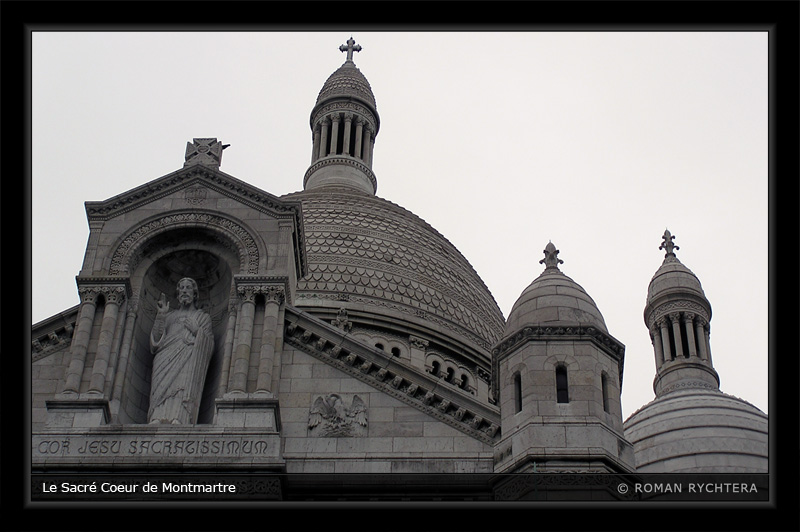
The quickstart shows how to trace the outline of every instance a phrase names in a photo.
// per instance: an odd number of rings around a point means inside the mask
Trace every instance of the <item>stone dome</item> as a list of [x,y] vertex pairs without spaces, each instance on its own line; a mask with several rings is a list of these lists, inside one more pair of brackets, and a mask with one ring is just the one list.
[[331,74],[324,84],[318,95],[316,103],[318,105],[331,98],[351,97],[360,99],[365,103],[376,109],[376,101],[370,85],[367,79],[355,65],[354,61],[346,61],[343,65]]
[[694,295],[705,300],[706,298],[700,282],[697,276],[687,267],[676,258],[673,257],[672,260],[667,259],[659,268],[655,273],[648,287],[647,300],[648,305],[652,304],[656,299],[673,294],[679,294],[683,296],[690,294]]
[[702,288],[699,278],[677,258],[674,251],[680,248],[671,243],[674,237],[667,229],[664,235],[664,242],[660,249],[665,249],[667,253],[662,264],[655,273],[649,284],[645,308],[645,321],[650,327],[654,309],[666,302],[679,300],[693,302],[705,311],[704,318],[709,321],[711,317],[711,307]]
[[660,396],[640,409],[628,418],[624,425],[625,438],[633,445],[637,471],[651,473],[711,472],[722,473],[768,472],[768,417],[759,409],[745,401],[711,388],[687,388],[677,390]]
[[460,348],[475,352],[488,363],[489,350],[501,335],[504,321],[502,313],[489,290],[463,255],[443,236],[423,220],[409,211],[387,200],[347,187],[322,187],[284,196],[302,202],[307,255],[308,273],[298,284],[294,305],[309,312],[343,308],[371,316],[370,320],[392,329],[408,332],[430,330],[445,336]]
[[[510,335],[524,327],[533,325],[546,326],[594,326],[604,332],[608,332],[602,315],[594,301],[580,285],[560,271],[555,263],[558,259],[553,258],[553,263],[548,265],[544,272],[525,289],[513,306],[505,326],[504,336]],[[554,255],[558,253],[551,242],[545,251],[546,255],[550,251]]]

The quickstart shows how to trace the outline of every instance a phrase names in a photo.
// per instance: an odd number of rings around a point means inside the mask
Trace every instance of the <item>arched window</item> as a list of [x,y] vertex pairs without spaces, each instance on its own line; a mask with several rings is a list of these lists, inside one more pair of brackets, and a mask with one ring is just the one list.
[[400,349],[397,347],[393,347],[391,350],[391,354],[396,357],[399,357],[400,355]]
[[434,376],[438,376],[440,371],[440,365],[438,361],[432,361],[432,366],[430,371]]
[[522,411],[522,389],[521,376],[519,372],[514,374],[514,391],[515,409],[515,413],[518,413]]
[[610,410],[609,391],[608,378],[606,374],[602,372],[601,376],[602,398],[604,411],[608,413]]
[[453,368],[448,367],[446,371],[445,381],[448,382],[453,382],[453,378],[455,372]]
[[567,368],[563,365],[558,365],[555,370],[556,376],[557,403],[569,403]]
[[384,347],[382,343],[377,343],[376,342],[375,347],[380,350],[384,350]]

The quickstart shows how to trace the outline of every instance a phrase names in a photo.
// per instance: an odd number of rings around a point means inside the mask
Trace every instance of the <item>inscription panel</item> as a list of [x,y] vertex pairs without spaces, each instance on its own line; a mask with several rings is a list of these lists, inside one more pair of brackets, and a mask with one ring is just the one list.
[[153,461],[182,463],[188,461],[215,463],[228,463],[242,461],[249,463],[260,462],[272,463],[280,459],[280,438],[278,434],[250,432],[233,432],[195,433],[188,431],[147,431],[111,431],[85,433],[55,432],[36,433],[32,435],[32,459],[34,464],[78,461],[84,464],[96,461],[104,463],[149,463]]

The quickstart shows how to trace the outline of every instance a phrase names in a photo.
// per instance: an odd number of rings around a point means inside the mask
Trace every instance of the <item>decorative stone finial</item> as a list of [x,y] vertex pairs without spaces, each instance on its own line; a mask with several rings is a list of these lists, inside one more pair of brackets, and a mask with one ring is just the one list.
[[660,250],[663,249],[666,251],[665,260],[672,258],[677,259],[674,253],[674,249],[675,250],[681,249],[672,242],[674,240],[675,236],[670,233],[668,229],[666,229],[664,235],[662,236],[663,240],[662,244],[659,247]]
[[557,257],[559,252],[554,245],[550,241],[544,250],[545,258],[539,261],[540,264],[545,264],[547,270],[553,270],[560,271],[557,265],[563,263],[563,261]]
[[184,167],[196,164],[200,164],[218,169],[221,163],[222,151],[230,145],[223,145],[215,138],[194,138],[192,143],[187,143]]
[[351,37],[346,41],[346,45],[341,45],[339,48],[341,52],[347,52],[347,57],[346,62],[353,62],[353,52],[359,52],[363,48],[359,45],[355,44],[355,40]]

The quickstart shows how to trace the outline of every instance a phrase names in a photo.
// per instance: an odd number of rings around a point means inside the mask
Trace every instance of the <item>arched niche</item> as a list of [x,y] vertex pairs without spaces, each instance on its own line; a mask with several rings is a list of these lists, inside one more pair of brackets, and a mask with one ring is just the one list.
[[120,404],[120,421],[124,423],[147,423],[153,355],[150,350],[149,340],[156,312],[156,304],[163,292],[172,308],[177,308],[176,287],[180,278],[191,277],[197,282],[199,291],[197,305],[211,316],[214,339],[214,350],[204,384],[198,423],[211,423],[214,415],[214,401],[219,385],[229,315],[232,311],[233,277],[242,270],[241,255],[234,241],[227,240],[213,229],[199,227],[177,227],[171,230],[158,233],[141,245],[136,255],[137,261],[131,276],[131,284],[137,300],[136,316],[126,373],[126,382]]

